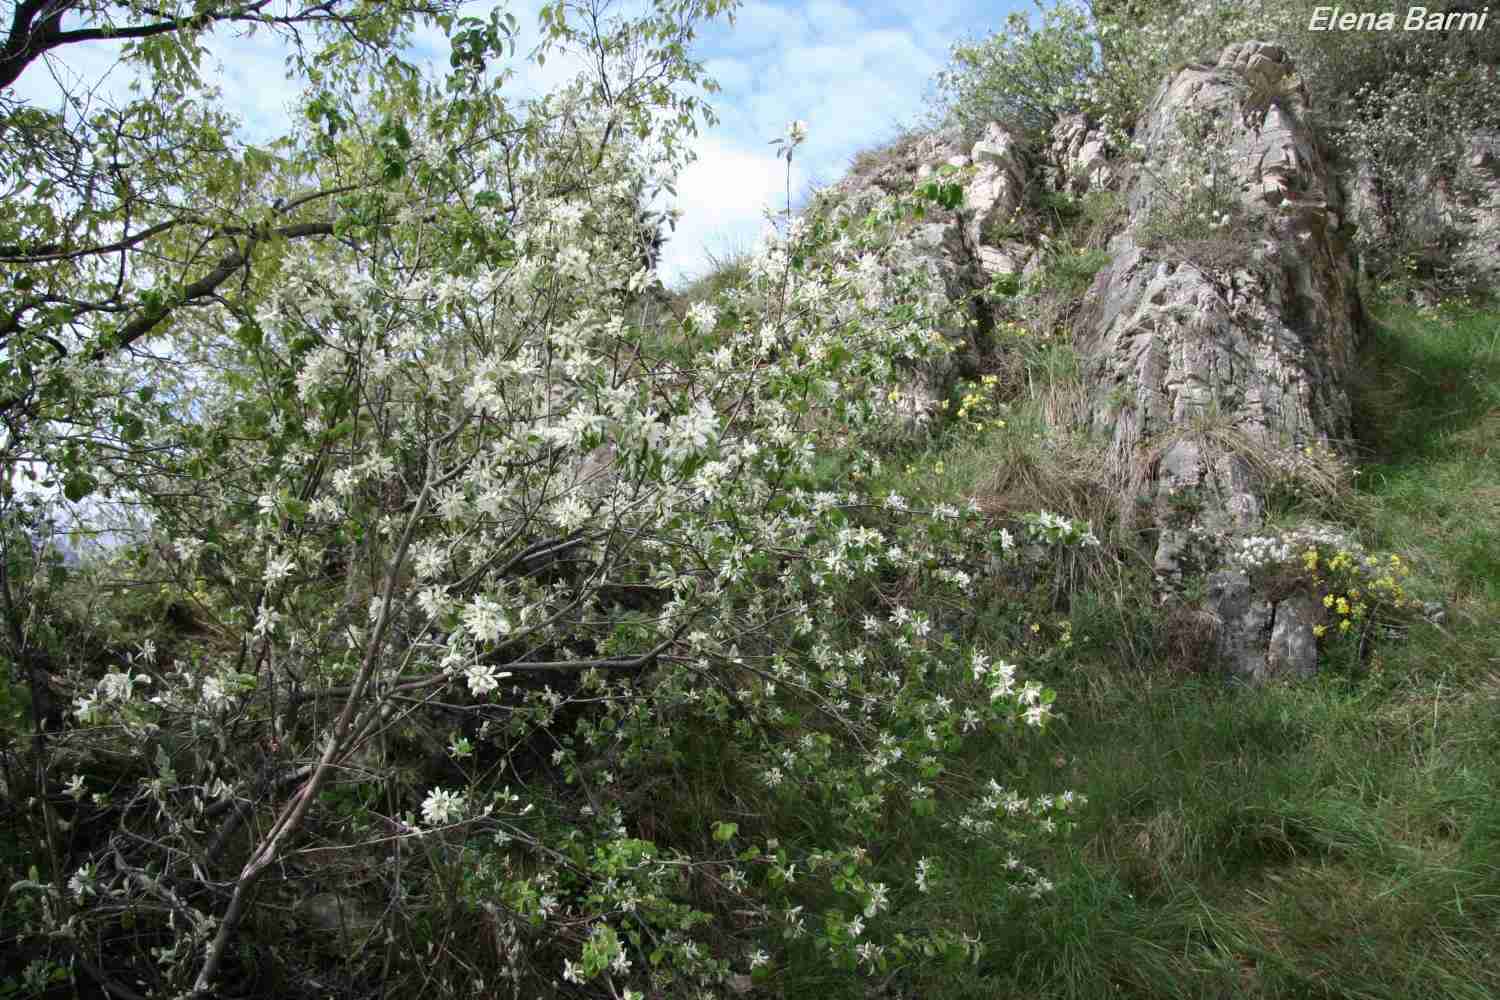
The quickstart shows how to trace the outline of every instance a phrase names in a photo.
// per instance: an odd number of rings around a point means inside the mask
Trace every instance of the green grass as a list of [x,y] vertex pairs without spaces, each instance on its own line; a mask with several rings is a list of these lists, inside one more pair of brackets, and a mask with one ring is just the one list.
[[[1427,314],[1381,306],[1361,360],[1355,395],[1363,456],[1349,526],[1371,551],[1398,552],[1416,568],[1410,589],[1419,599],[1443,601],[1447,616],[1439,625],[1415,618],[1401,638],[1378,641],[1365,661],[1335,649],[1315,682],[1244,691],[1181,668],[1159,616],[1127,573],[1099,576],[1063,616],[1013,602],[1042,626],[1024,669],[1057,690],[1063,717],[1039,739],[1000,735],[978,751],[980,770],[1029,795],[1074,788],[1090,798],[1074,832],[1049,850],[1056,892],[1036,903],[1013,899],[981,856],[939,836],[884,846],[893,877],[927,853],[946,869],[942,901],[917,900],[915,913],[978,937],[985,946],[978,960],[910,967],[891,979],[890,994],[915,997],[1138,998],[1488,998],[1500,991],[1500,683],[1500,313],[1465,308]],[[1020,461],[1039,439],[1015,427],[960,442],[905,469],[907,493],[973,495],[1001,460]],[[864,996],[868,982],[791,969],[781,981],[782,996]],[[1059,651],[1065,621],[1072,642]]]
[[1398,692],[1336,680],[1304,687],[1233,693],[1214,683],[1103,675],[1080,666],[1076,681],[1056,685],[1071,704],[1070,718],[1008,765],[1037,791],[1063,783],[1086,790],[1090,808],[1072,841],[1056,853],[1059,891],[1024,920],[996,919],[989,965],[976,968],[995,996],[1090,997],[1405,997],[1488,996],[1500,989],[1500,969],[1488,947],[1500,923],[1500,808],[1490,791],[1500,779],[1500,742],[1494,737],[1492,695],[1481,688]]
[[1356,673],[1327,673],[1315,684],[1245,692],[1156,671],[1121,670],[1111,642],[1097,642],[1098,615],[1076,622],[1078,656],[1049,679],[1070,717],[1039,743],[1013,748],[1002,766],[1037,789],[1067,783],[1090,795],[1089,813],[1071,843],[1057,854],[1059,893],[1024,922],[996,920],[991,956],[973,972],[995,996],[1082,997],[1487,997],[1500,995],[1500,961],[1493,947],[1500,915],[1500,662],[1500,314],[1468,309],[1428,315],[1382,309],[1363,358],[1357,409],[1367,452],[1352,525],[1369,548],[1399,552],[1419,568],[1414,588],[1450,609],[1442,626],[1417,621],[1401,641],[1385,641]]

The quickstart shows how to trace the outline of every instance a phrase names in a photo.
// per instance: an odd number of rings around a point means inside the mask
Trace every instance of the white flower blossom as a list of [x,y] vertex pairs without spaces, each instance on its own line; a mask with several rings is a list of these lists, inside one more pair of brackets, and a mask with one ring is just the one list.
[[180,538],[173,542],[173,547],[177,555],[185,562],[192,563],[203,549],[206,543],[200,539],[192,538]]
[[291,555],[281,554],[268,558],[265,569],[263,579],[268,587],[273,588],[290,576],[295,567],[295,560]]
[[135,684],[149,684],[152,679],[143,675],[133,675],[127,670],[126,672],[109,672],[99,681],[97,691],[100,698],[106,701],[125,701],[130,700]]
[[272,633],[282,617],[280,613],[268,605],[263,603],[258,610],[257,617],[252,631],[255,637],[262,638]]
[[476,640],[483,642],[495,642],[503,635],[509,634],[513,626],[496,601],[482,595],[477,595],[472,602],[463,609],[462,618],[464,625]]
[[229,704],[230,697],[222,679],[211,675],[203,680],[200,691],[200,696],[205,705],[212,710],[222,709]]
[[70,878],[68,882],[68,887],[76,899],[81,902],[88,895],[96,894],[96,880],[97,872],[94,863],[89,863],[80,867]]
[[466,675],[467,683],[472,694],[477,697],[482,696],[497,688],[501,679],[512,676],[511,672],[506,671],[496,672],[493,665],[476,663],[468,668]]
[[706,302],[698,302],[689,308],[688,317],[700,332],[712,331],[717,323],[717,311],[714,306]]
[[451,822],[461,814],[463,806],[463,798],[461,794],[453,793],[436,786],[424,800],[421,807],[424,822],[430,826],[442,825]]

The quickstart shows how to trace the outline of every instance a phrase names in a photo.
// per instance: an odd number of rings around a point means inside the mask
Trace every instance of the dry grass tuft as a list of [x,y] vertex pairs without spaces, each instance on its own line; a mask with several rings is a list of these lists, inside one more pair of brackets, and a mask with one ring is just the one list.
[[1167,610],[1162,626],[1169,666],[1175,672],[1194,674],[1209,674],[1219,663],[1218,643],[1222,622],[1213,612],[1186,604],[1178,604]]
[[973,498],[985,512],[998,515],[1013,515],[1030,511],[1049,510],[1071,518],[1090,520],[1097,527],[1111,515],[1115,504],[1104,482],[1105,458],[1103,450],[1077,435],[1033,432],[1018,428],[1015,432],[997,436],[984,456],[993,471],[980,485]]

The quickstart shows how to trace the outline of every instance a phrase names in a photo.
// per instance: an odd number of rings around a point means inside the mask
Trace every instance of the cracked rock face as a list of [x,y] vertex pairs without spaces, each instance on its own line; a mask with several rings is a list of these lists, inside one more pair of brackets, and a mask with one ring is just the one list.
[[1118,183],[1118,176],[1108,158],[1107,146],[1103,134],[1091,127],[1083,114],[1066,117],[1054,127],[1049,151],[1052,187],[1056,190],[1064,190],[1076,196],[1095,190],[1112,188]]
[[[1028,157],[1014,136],[993,125],[971,144],[952,131],[911,138],[866,156],[833,193],[856,207],[880,193],[902,192],[952,166],[965,191],[959,212],[933,211],[909,232],[903,258],[933,270],[952,301],[969,301],[998,274],[1028,275],[1040,266],[1037,248],[1015,238],[1009,223],[1025,204],[1028,183],[1041,183],[1076,196],[1101,188],[1125,189],[1128,223],[1110,244],[1111,264],[1098,274],[1088,294],[1076,339],[1092,394],[1086,424],[1109,441],[1110,468],[1123,519],[1155,531],[1157,578],[1170,588],[1202,573],[1222,658],[1236,676],[1251,681],[1309,674],[1316,668],[1315,607],[1307,593],[1260,593],[1254,580],[1228,563],[1225,553],[1264,522],[1268,498],[1277,487],[1335,482],[1352,428],[1346,384],[1357,342],[1359,309],[1343,202],[1304,117],[1308,97],[1284,49],[1262,41],[1227,46],[1215,65],[1190,65],[1165,84],[1141,121],[1142,162],[1131,172],[1110,159],[1102,135],[1079,116],[1059,122],[1045,148]],[[1196,211],[1199,184],[1214,197],[1214,217]],[[1492,162],[1481,149],[1471,157],[1481,170]]]
[[851,173],[832,188],[838,196],[857,205],[871,203],[881,194],[910,192],[915,185],[949,166],[963,172],[953,176],[963,185],[964,203],[958,212],[930,210],[927,222],[914,228],[912,238],[943,274],[952,296],[979,289],[989,275],[1021,271],[1033,250],[1022,243],[985,245],[995,223],[1007,221],[1022,205],[1028,181],[1028,165],[1022,146],[1012,134],[998,124],[990,124],[975,142],[966,144],[958,130],[947,130],[898,142],[886,149],[868,154]]
[[[1209,607],[1220,619],[1220,651],[1235,674],[1249,680],[1310,672],[1316,661],[1312,610],[1290,597],[1273,603],[1236,570],[1221,568],[1227,543],[1259,526],[1275,482],[1329,475],[1351,433],[1350,405],[1344,388],[1359,333],[1354,273],[1341,232],[1340,202],[1309,129],[1301,121],[1307,100],[1290,62],[1279,46],[1252,41],[1227,47],[1215,66],[1189,66],[1164,85],[1143,119],[1144,161],[1128,193],[1129,224],[1110,244],[1112,263],[1097,276],[1089,294],[1089,317],[1079,343],[1092,389],[1091,426],[1110,440],[1110,461],[1124,519],[1144,517],[1156,533],[1155,569],[1168,587],[1192,573],[1210,573]],[[1237,223],[1219,237],[1192,217],[1182,235],[1162,234],[1161,215],[1186,197],[1180,179],[1197,184],[1199,168],[1182,166],[1194,152],[1184,135],[1203,129],[1221,154],[1203,184],[1222,194]],[[1194,519],[1184,524],[1182,496],[1193,500]]]
[[959,172],[947,175],[963,186],[963,205],[955,213],[930,205],[924,220],[909,227],[903,237],[904,245],[895,256],[905,268],[924,268],[952,303],[966,303],[974,325],[943,331],[960,350],[954,364],[941,370],[927,371],[912,388],[914,407],[931,410],[945,394],[945,382],[958,370],[971,366],[991,321],[974,296],[998,273],[1021,273],[1035,254],[1032,248],[1018,241],[985,242],[997,222],[1005,222],[1021,207],[1028,181],[1028,162],[1019,141],[1001,126],[991,124],[974,142],[967,142],[956,129],[908,138],[859,158],[850,174],[831,188],[832,197],[858,212],[872,206],[883,194],[910,193],[915,186],[949,166]]

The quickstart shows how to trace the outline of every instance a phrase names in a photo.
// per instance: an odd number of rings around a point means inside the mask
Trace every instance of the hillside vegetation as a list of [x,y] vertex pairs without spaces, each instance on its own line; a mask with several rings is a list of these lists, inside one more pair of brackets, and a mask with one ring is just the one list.
[[[1500,318],[1480,260],[1450,251],[1466,230],[1408,206],[1500,105],[1455,98],[1492,85],[1496,49],[1461,35],[1427,38],[1398,53],[1361,37],[1296,33],[1309,4],[1099,3],[1092,12],[1059,6],[956,48],[934,114],[951,133],[997,127],[1036,143],[1069,114],[1098,122],[1123,163],[1140,113],[1166,76],[1237,38],[1288,38],[1333,162],[1368,165],[1384,198],[1357,235],[1364,328],[1350,387],[1355,439],[1337,442],[1350,475],[1271,495],[1261,583],[1317,597],[1316,676],[1298,683],[1232,684],[1190,572],[1167,600],[1140,527],[1102,473],[1104,441],[1075,427],[1086,400],[1083,303],[1129,210],[1125,191],[1029,188],[1025,208],[987,234],[1040,247],[1035,265],[959,302],[905,236],[963,205],[950,172],[872,198],[819,197],[761,246],[674,292],[655,283],[649,192],[669,179],[707,110],[694,97],[693,30],[723,3],[674,2],[634,21],[594,7],[543,9],[544,37],[590,54],[586,75],[541,102],[514,102],[483,67],[506,56],[514,25],[418,4],[320,4],[288,40],[312,95],[281,142],[238,147],[195,72],[201,40],[245,12],[209,3],[136,48],[157,97],[88,120],[0,105],[1,158],[43,152],[0,208],[0,658],[0,997],[1056,997],[1489,997],[1500,993],[1500,729]],[[426,82],[390,55],[421,24],[454,39],[452,74]],[[807,134],[794,122],[778,145],[790,168]],[[1197,241],[1235,261],[1236,229]],[[1185,214],[1163,241],[1209,224]]]
[[[1500,700],[1500,518],[1500,434],[1500,312],[1460,305],[1425,311],[1390,301],[1375,307],[1371,337],[1361,360],[1360,421],[1366,458],[1341,520],[1368,549],[1395,555],[1413,570],[1407,584],[1414,601],[1442,604],[1442,616],[1398,615],[1326,644],[1317,682],[1234,689],[1198,663],[1182,627],[1153,609],[1149,575],[1127,565],[1082,571],[1065,608],[1056,607],[1050,589],[998,589],[988,613],[1028,671],[1056,690],[1061,713],[1040,740],[997,739],[974,750],[983,770],[1024,796],[1069,787],[1088,797],[1069,837],[1048,851],[1044,867],[1056,890],[1041,901],[1022,902],[996,884],[992,863],[955,844],[919,840],[944,880],[933,914],[985,946],[967,959],[918,971],[908,995],[956,997],[1489,997],[1500,988],[1491,942],[1500,922],[1500,817],[1491,791],[1500,773],[1494,717]],[[936,498],[984,494],[996,473],[1013,478],[1018,456],[1056,456],[1061,474],[1026,497],[1064,509],[1087,495],[1069,477],[1069,447],[1036,445],[1037,422],[1021,414],[1004,427],[913,458],[904,484]],[[863,995],[862,977],[838,984],[808,969],[786,995]],[[894,870],[916,853],[896,849]]]

